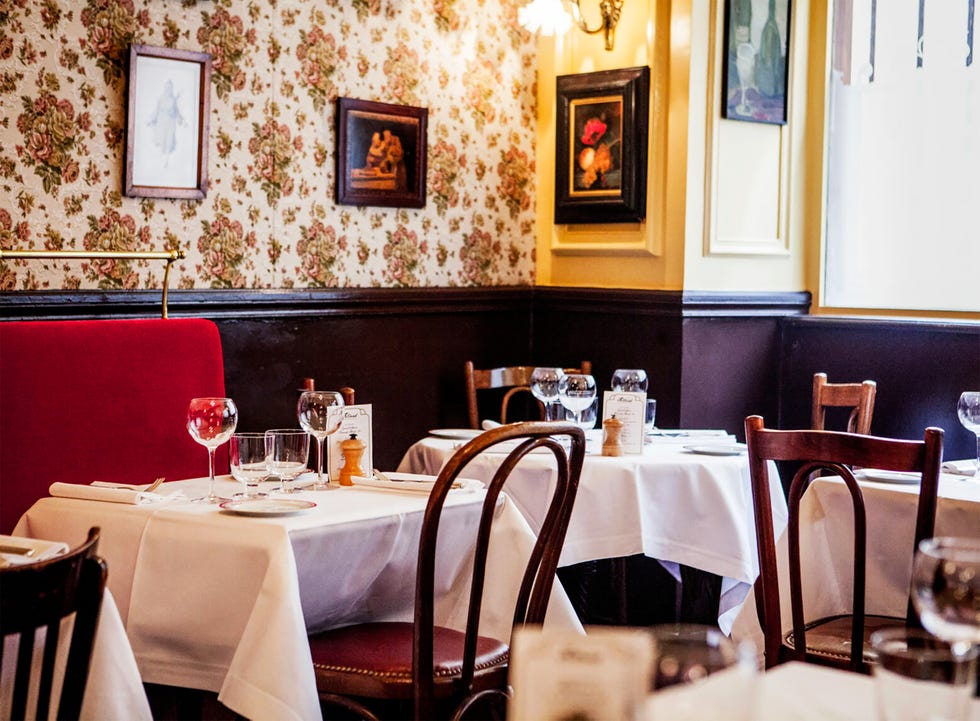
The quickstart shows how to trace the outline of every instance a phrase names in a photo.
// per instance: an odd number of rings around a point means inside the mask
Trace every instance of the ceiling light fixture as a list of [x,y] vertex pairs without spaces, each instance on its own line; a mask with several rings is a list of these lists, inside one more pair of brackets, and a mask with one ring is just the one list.
[[571,18],[565,9],[563,0],[534,0],[518,10],[518,23],[531,32],[540,32],[545,35],[562,34],[569,28],[572,20],[585,32],[589,34],[604,33],[606,51],[614,50],[615,29],[620,17],[625,0],[599,0],[599,7],[601,22],[596,28],[589,28],[581,9],[581,0],[570,0],[571,8]]

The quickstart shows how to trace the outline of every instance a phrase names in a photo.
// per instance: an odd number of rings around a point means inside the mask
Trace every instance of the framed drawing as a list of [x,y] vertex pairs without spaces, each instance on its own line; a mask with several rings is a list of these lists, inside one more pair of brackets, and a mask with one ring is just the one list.
[[210,99],[211,54],[135,44],[130,47],[124,196],[135,197],[203,199],[207,193],[208,124]]
[[645,219],[650,69],[639,67],[557,77],[557,109],[555,203],[554,223],[558,224],[636,222]]
[[791,0],[726,0],[724,31],[723,92],[723,118],[774,124],[785,124],[787,120],[788,59]]
[[337,104],[336,201],[343,204],[397,207],[424,207],[426,198],[427,138],[427,109],[340,97]]

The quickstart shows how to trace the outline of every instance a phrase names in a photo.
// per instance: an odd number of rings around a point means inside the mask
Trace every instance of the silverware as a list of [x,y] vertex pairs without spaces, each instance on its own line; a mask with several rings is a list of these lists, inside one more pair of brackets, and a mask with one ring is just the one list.
[[155,491],[165,480],[165,477],[158,477],[146,488],[144,492],[148,492],[147,493]]
[[376,479],[386,482],[396,482],[387,476],[379,470],[375,468],[373,470],[373,474]]

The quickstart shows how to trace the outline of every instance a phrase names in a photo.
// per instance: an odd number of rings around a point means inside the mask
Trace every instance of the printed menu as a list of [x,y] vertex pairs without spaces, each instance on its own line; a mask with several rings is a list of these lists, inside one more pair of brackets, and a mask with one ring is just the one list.
[[644,441],[644,425],[646,406],[646,392],[604,391],[602,421],[614,416],[624,424],[620,436],[620,442],[624,454],[642,454]]
[[328,437],[325,444],[327,452],[327,465],[330,481],[338,481],[344,460],[339,443],[354,435],[366,445],[360,464],[365,473],[370,473],[373,468],[372,404],[356,404],[330,408],[328,428],[335,426],[339,415],[339,429]]

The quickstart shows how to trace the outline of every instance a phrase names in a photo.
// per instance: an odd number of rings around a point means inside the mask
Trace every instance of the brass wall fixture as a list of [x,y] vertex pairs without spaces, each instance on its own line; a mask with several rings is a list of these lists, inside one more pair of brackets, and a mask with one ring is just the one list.
[[0,250],[0,260],[13,259],[77,259],[86,260],[109,259],[162,260],[166,263],[163,281],[162,300],[162,318],[168,318],[168,298],[169,276],[172,263],[186,257],[184,250],[156,251],[56,251],[34,250]]
[[532,0],[528,4],[518,9],[518,18],[521,25],[532,33],[540,31],[543,35],[562,34],[570,27],[572,20],[585,32],[589,34],[604,33],[606,51],[614,50],[615,28],[619,21],[625,0],[599,0],[600,24],[591,29],[583,14],[580,0],[567,0],[571,8],[571,18],[565,6],[565,0]]
[[615,35],[615,28],[618,23],[625,0],[600,0],[599,7],[601,18],[601,24],[591,30],[581,12],[581,0],[572,0],[572,12],[573,18],[580,29],[589,34],[604,32],[605,50],[612,51],[614,47]]

